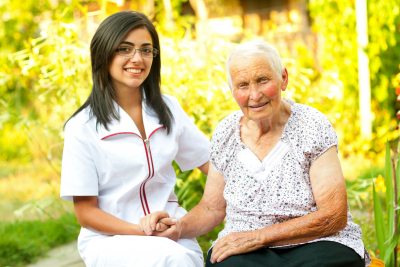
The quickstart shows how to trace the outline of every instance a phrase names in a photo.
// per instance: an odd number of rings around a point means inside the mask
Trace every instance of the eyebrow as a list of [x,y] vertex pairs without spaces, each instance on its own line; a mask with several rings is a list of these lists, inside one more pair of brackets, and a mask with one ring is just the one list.
[[[134,47],[135,45],[132,43],[127,41],[124,41],[120,43],[122,44],[126,44]],[[152,44],[150,43],[144,43],[140,46],[152,46]]]

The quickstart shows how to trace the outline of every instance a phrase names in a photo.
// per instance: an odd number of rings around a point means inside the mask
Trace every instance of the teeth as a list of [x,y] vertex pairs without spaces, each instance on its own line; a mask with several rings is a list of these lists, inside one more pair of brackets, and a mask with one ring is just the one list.
[[127,72],[138,74],[141,72],[141,69],[126,69]]
[[269,103],[267,102],[263,104],[258,106],[251,106],[249,107],[256,108],[261,107]]

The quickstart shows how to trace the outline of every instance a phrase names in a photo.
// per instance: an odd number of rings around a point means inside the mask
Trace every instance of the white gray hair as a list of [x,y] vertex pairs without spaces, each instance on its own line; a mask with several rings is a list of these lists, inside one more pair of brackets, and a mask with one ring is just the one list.
[[232,60],[237,57],[246,58],[263,55],[267,58],[272,69],[276,75],[278,79],[282,80],[282,72],[284,69],[283,65],[282,60],[278,51],[272,46],[268,43],[262,40],[253,40],[239,45],[231,52],[227,58],[225,65],[227,74],[227,81],[230,88],[233,89],[232,83],[232,79],[230,73],[230,67]]

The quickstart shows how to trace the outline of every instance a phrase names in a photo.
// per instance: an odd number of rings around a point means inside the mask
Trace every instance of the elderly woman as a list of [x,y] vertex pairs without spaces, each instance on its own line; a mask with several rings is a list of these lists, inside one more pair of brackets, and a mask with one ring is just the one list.
[[[228,57],[226,64],[229,85],[240,110],[232,113],[220,122],[213,135],[210,152],[210,167],[204,195],[200,203],[179,221],[176,228],[181,238],[192,238],[208,232],[221,223],[225,218],[226,224],[208,253],[207,266],[285,266],[350,266],[355,267],[369,265],[370,257],[363,246],[360,227],[354,223],[348,207],[345,183],[337,153],[338,149],[337,136],[327,117],[314,108],[281,97],[281,93],[286,90],[288,83],[288,71],[283,65],[279,54],[275,48],[263,41],[251,41],[238,46]],[[149,215],[141,222],[143,229],[158,227],[156,222],[167,214],[160,212]],[[166,218],[159,221],[170,224],[171,219]]]

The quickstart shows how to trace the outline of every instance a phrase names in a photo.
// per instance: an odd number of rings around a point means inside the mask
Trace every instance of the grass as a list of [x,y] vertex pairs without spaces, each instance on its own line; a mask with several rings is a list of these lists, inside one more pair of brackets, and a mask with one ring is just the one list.
[[74,214],[70,213],[66,213],[60,217],[55,219],[51,218],[46,220],[18,221],[3,223],[0,222],[0,266],[23,266],[27,264],[32,263],[51,249],[58,245],[64,244],[77,239],[79,232],[80,226],[77,221]]
[[60,199],[59,194],[60,179],[59,175],[55,172],[45,163],[37,162],[22,166],[12,163],[0,162],[0,266],[24,266],[27,264],[35,262],[39,257],[43,257],[50,249],[77,239],[80,227],[73,212],[73,204]]

